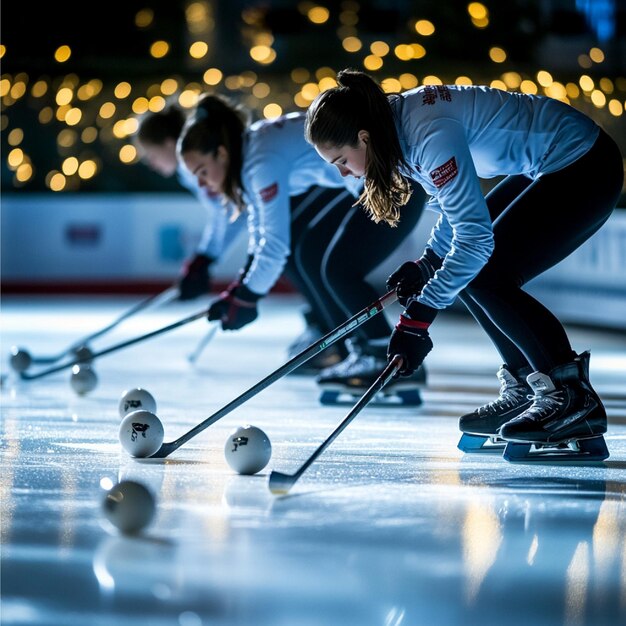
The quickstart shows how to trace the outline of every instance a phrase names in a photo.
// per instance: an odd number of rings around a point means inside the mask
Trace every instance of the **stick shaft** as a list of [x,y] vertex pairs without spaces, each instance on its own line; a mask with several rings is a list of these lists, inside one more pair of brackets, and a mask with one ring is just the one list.
[[402,356],[396,355],[388,364],[381,374],[367,391],[362,396],[342,421],[328,437],[293,475],[293,482],[295,483],[309,467],[328,447],[354,419],[371,400],[387,383],[396,373],[402,366]]
[[198,345],[192,353],[188,356],[188,360],[192,363],[196,361],[204,349],[213,338],[215,335],[219,327],[217,323],[214,323],[205,335],[201,340]]
[[177,287],[168,287],[165,291],[151,296],[141,301],[121,315],[112,322],[103,328],[77,341],[70,347],[68,351],[75,347],[78,347],[82,344],[101,336],[114,328],[122,322],[154,303],[161,300],[166,303],[179,293]]
[[99,330],[93,333],[75,341],[67,348],[55,356],[41,357],[33,357],[32,362],[41,364],[48,363],[53,363],[61,359],[73,350],[105,334],[117,326],[123,321],[127,319],[156,302],[160,303],[160,301],[167,302],[172,299],[178,292],[177,287],[169,287],[164,291],[142,300],[106,326]]
[[161,448],[154,454],[152,458],[164,458],[195,436],[275,382],[280,379],[317,354],[383,310],[389,304],[398,300],[395,290],[386,294],[378,300],[350,318],[337,328],[326,335],[318,342],[311,345],[273,372],[219,410],[186,433],[174,441],[162,444]]
[[[206,316],[208,311],[204,310],[200,312],[169,325],[140,336],[119,343],[97,352],[93,353],[92,358],[94,359],[157,336],[175,329]],[[64,370],[82,362],[79,358],[74,360],[55,366],[33,374],[26,372],[20,372],[21,378],[25,380],[33,380]]]

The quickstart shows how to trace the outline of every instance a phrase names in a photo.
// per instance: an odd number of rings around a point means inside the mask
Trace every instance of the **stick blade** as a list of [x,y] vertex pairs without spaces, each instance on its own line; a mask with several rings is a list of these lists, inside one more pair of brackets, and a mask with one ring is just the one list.
[[163,443],[159,449],[153,454],[149,458],[166,458],[173,451],[178,448],[169,443]]
[[286,495],[297,479],[294,476],[285,474],[274,470],[270,473],[268,485],[270,490],[273,495]]

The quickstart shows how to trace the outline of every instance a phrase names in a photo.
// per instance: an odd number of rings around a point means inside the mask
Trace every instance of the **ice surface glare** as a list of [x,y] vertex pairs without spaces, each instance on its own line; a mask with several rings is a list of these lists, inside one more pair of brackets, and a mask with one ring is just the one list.
[[[164,459],[132,459],[120,447],[118,402],[124,390],[140,386],[154,395],[167,442],[177,438],[284,363],[288,344],[303,329],[300,299],[273,295],[261,303],[259,321],[237,333],[216,333],[193,366],[188,359],[209,328],[204,319],[95,361],[99,386],[79,398],[69,384],[70,370],[32,381],[21,381],[8,367],[9,346],[20,345],[35,355],[54,355],[80,337],[106,326],[140,298],[3,298],[1,386],[2,623],[19,625],[180,626],[327,626],[490,625],[626,624],[626,338],[597,330],[568,329],[576,351],[591,350],[591,380],[607,405],[609,460],[595,464],[508,464],[499,453],[464,454],[458,450],[458,416],[496,397],[499,358],[473,321],[459,316],[440,315],[431,330],[435,347],[428,359],[429,382],[421,408],[368,405],[283,498],[273,496],[267,487],[270,470],[293,474],[346,415],[351,406],[321,406],[314,377],[290,375],[275,383]],[[123,536],[104,523],[100,508],[104,491],[123,479],[144,483],[157,497],[157,517],[142,536]],[[226,438],[236,427],[248,424],[262,428],[273,444],[269,467],[253,477],[236,475],[223,458]],[[94,351],[170,324],[203,309],[209,302],[173,303],[131,318],[90,346]]]

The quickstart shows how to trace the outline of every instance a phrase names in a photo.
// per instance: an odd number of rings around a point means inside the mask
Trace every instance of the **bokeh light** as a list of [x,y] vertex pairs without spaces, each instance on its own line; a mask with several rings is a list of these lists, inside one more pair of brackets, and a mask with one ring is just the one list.
[[[227,31],[213,1],[189,0],[180,6],[178,22],[159,4],[119,8],[114,26],[101,35],[88,24],[73,36],[63,33],[38,56],[8,40],[0,44],[3,158],[12,177],[3,179],[5,190],[16,184],[25,189],[79,190],[82,181],[92,180],[94,189],[112,179],[117,183],[115,168],[124,163],[124,172],[136,169],[148,180],[145,167],[125,149],[135,129],[136,115],[164,109],[169,102],[177,102],[185,109],[192,109],[202,92],[223,93],[250,109],[254,118],[273,118],[289,111],[306,109],[318,94],[336,85],[336,72],[348,66],[371,72],[386,93],[400,92],[429,84],[486,85],[509,91],[542,95],[566,102],[584,111],[615,135],[625,118],[626,78],[615,58],[615,42],[580,36],[578,45],[551,46],[541,35],[546,23],[517,6],[488,2],[464,2],[452,20],[441,8],[412,2],[402,5],[342,0],[338,3],[304,0],[278,8],[271,3],[248,5],[232,14]],[[92,175],[81,178],[71,158],[94,162]],[[28,147],[18,165],[7,163],[12,149]],[[91,155],[79,154],[88,145]],[[51,147],[45,143],[45,137],[53,137]],[[56,32],[51,22],[47,32]]]

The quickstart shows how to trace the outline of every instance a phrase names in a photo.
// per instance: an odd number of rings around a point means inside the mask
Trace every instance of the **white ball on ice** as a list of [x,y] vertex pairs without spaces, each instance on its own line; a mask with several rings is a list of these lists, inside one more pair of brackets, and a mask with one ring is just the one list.
[[138,458],[150,457],[160,448],[163,442],[164,434],[163,426],[159,418],[152,412],[145,410],[138,410],[127,414],[121,422],[119,430],[119,438],[122,445],[127,452],[132,456]]
[[235,429],[229,436],[225,444],[225,454],[226,460],[231,468],[238,473],[248,475],[254,474],[265,468],[271,457],[271,443],[265,432],[254,426],[248,425]]
[[121,418],[123,418],[129,413],[138,410],[145,410],[156,414],[156,403],[155,399],[150,392],[140,387],[136,387],[124,391],[119,402],[119,413]]
[[142,484],[134,481],[125,480],[114,486],[106,492],[102,501],[102,510],[106,519],[122,532],[130,534],[138,533],[151,523],[156,511],[156,503],[151,491]]
[[70,384],[74,391],[79,395],[84,395],[92,391],[97,387],[98,381],[96,374],[90,366],[86,364],[77,364],[72,367],[72,371],[70,379]]

